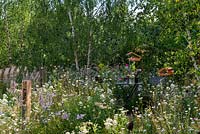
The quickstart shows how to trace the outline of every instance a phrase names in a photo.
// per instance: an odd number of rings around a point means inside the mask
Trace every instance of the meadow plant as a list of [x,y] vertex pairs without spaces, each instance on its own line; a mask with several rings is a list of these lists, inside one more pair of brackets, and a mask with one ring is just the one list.
[[134,124],[136,124],[134,131],[136,133],[155,133],[162,134],[160,133],[180,134],[178,133],[187,134],[193,134],[199,132],[200,124],[199,120],[200,116],[200,110],[198,106],[198,104],[196,100],[196,91],[194,86],[185,87],[183,86],[181,87],[174,84],[169,84],[168,86],[164,87],[161,85],[151,88],[152,102],[152,104],[141,113],[142,112],[135,112]]

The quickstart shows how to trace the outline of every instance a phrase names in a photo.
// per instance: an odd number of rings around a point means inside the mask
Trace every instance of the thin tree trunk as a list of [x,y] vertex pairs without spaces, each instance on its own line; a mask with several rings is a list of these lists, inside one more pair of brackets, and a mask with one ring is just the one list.
[[[191,56],[192,61],[193,63],[193,67],[197,70],[199,70],[197,63],[197,61],[196,61],[194,56]],[[187,40],[189,45],[191,45],[192,44],[191,39],[191,35],[189,30],[187,30],[187,32],[188,40]],[[200,80],[200,79],[196,74],[195,76],[198,81]],[[193,47],[189,48],[191,52],[192,50],[193,52],[192,48]]]
[[92,44],[91,46],[92,40],[92,30],[90,29],[89,37],[88,50],[87,63],[87,68],[89,68],[90,64],[90,58],[91,52],[91,48]]
[[74,54],[76,67],[76,70],[79,71],[79,67],[78,58],[77,52],[78,51],[74,50]]
[[[70,19],[71,26],[72,32],[71,30],[73,41],[73,46],[75,43],[75,31],[72,18],[71,11],[68,11],[69,21]],[[79,71],[79,67],[78,58],[77,50],[74,50],[74,54],[75,60],[74,58],[76,66],[76,70]],[[74,48],[75,48],[75,47],[74,46]]]
[[90,61],[91,47],[91,41],[92,43],[91,39],[92,41],[91,35],[92,37],[92,32],[90,28],[89,34],[89,38],[88,41],[89,39],[88,46],[88,51],[87,60],[86,73],[88,77],[89,75],[89,74],[90,68],[89,70],[90,65]]

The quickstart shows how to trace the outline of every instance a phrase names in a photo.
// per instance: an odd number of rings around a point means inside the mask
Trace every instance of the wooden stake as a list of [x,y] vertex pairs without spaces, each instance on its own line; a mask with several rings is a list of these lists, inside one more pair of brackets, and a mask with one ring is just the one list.
[[22,103],[23,101],[22,108],[22,118],[26,120],[27,121],[31,120],[30,119],[31,109],[31,89],[32,85],[31,80],[23,80],[22,85]]

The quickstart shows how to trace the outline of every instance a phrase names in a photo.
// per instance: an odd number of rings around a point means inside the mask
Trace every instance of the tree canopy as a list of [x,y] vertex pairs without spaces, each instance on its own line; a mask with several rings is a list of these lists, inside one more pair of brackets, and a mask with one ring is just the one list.
[[73,67],[78,69],[86,65],[88,67],[92,64],[114,64],[127,62],[126,53],[133,51],[142,56],[142,60],[138,65],[148,72],[154,69],[166,66],[170,66],[174,68],[178,77],[188,75],[196,76],[199,80],[200,48],[200,0],[164,0],[160,1],[154,0],[68,0],[0,0],[0,32],[1,36],[0,45],[0,61],[1,68],[11,65],[27,66],[31,68],[45,67],[50,69],[54,66],[58,66]]

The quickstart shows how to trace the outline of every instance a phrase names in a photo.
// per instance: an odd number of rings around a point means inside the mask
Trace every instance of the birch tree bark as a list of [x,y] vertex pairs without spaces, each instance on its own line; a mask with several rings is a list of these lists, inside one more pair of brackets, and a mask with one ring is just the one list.
[[[75,29],[73,23],[71,12],[69,9],[68,14],[71,25],[71,28],[72,32],[71,30],[72,35],[73,45],[75,45]],[[78,58],[77,49],[76,51],[75,47],[73,47],[74,49],[74,55],[75,59],[73,60],[75,60],[76,70],[79,71],[79,67]]]
[[[188,47],[190,51],[194,51],[192,49],[192,45],[191,47],[192,43],[191,38],[192,40],[192,38],[189,30],[186,31],[187,33],[188,38],[187,41],[189,45],[189,47]],[[196,70],[200,70],[197,64],[197,61],[196,61],[194,56],[192,55],[191,54],[192,63],[193,61],[193,66],[195,69]],[[200,80],[199,76],[198,76],[195,74],[196,79],[199,81]]]

